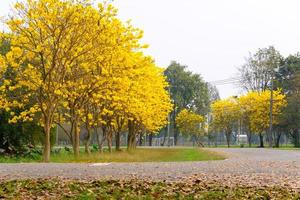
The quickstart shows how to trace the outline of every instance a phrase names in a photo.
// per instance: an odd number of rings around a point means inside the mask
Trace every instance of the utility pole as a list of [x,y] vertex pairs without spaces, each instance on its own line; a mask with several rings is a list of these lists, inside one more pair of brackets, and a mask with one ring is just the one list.
[[58,125],[56,125],[56,145],[58,146],[59,145],[58,142],[59,142],[58,137]]
[[209,128],[210,123],[209,125],[210,116],[208,111],[207,116],[207,128],[208,142],[209,147],[210,145],[210,139],[209,134],[209,130],[210,126]]
[[272,133],[273,125],[272,127],[273,123],[273,81],[274,83],[273,77],[273,73],[272,71],[271,78],[271,89],[270,102],[269,123],[269,147],[272,148],[273,144],[273,140]]
[[170,112],[168,115],[168,123],[167,128],[168,142],[168,147],[170,147]]
[[[168,142],[168,147],[170,147],[170,113],[168,113],[168,121],[167,128]],[[170,93],[170,86],[168,89],[169,95]]]

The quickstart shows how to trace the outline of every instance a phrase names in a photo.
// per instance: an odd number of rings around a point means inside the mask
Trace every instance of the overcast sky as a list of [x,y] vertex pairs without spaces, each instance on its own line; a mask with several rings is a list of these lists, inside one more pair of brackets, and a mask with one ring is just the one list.
[[[114,4],[119,10],[119,16],[124,20],[132,19],[133,25],[140,28],[145,32],[143,41],[151,46],[146,52],[154,57],[158,65],[166,68],[172,59],[188,66],[191,71],[201,74],[205,81],[215,81],[235,77],[237,72],[236,68],[244,63],[245,59],[250,52],[254,52],[258,49],[272,45],[285,56],[298,52],[300,48],[300,11],[300,0],[197,0],[114,0]],[[238,94],[240,90],[234,85],[217,85],[222,97]],[[0,9],[1,15],[5,15],[9,12],[9,8],[14,0],[1,0],[0,5]]]

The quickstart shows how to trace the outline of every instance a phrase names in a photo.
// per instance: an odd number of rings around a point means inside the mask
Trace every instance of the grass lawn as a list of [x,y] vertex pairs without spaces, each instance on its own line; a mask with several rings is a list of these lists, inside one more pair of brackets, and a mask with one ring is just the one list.
[[[61,163],[68,162],[84,162],[88,163],[101,162],[164,162],[187,161],[197,161],[214,160],[218,160],[225,159],[225,156],[212,151],[196,148],[138,148],[131,152],[127,152],[125,149],[119,152],[111,152],[113,153],[105,152],[103,153],[93,152],[89,155],[81,152],[79,157],[75,158],[73,154],[69,152],[63,150],[58,154],[51,154],[51,162],[57,162]],[[29,158],[4,157],[0,157],[0,162],[3,163],[28,162],[40,162],[42,158],[40,155],[34,158]]]
[[300,150],[300,148],[298,147],[282,147],[278,148],[271,148],[274,150]]
[[[279,148],[274,148],[276,147],[270,148],[269,149],[268,144],[266,144],[264,148],[268,149],[281,150],[300,150],[300,147],[295,147],[291,144],[285,145],[285,144],[280,146]],[[248,146],[250,145],[246,144],[242,147],[239,145],[230,145],[230,147],[229,148],[261,148],[256,144],[252,144],[252,146],[250,147]],[[226,145],[219,145],[215,146],[213,145],[209,145],[211,146],[206,146],[206,148],[227,148],[229,147]]]
[[80,199],[84,200],[105,199],[180,199],[201,199],[205,200],[226,199],[230,200],[251,199],[278,199],[282,200],[289,199],[299,199],[299,193],[296,192],[287,188],[277,187],[241,187],[237,186],[229,187],[225,187],[217,183],[209,183],[197,182],[197,180],[193,180],[186,182],[175,183],[155,182],[138,180],[124,181],[116,181],[112,180],[108,181],[77,181],[55,180],[22,180],[18,181],[8,181],[0,182],[0,198],[11,199],[34,199],[37,197],[40,199]]

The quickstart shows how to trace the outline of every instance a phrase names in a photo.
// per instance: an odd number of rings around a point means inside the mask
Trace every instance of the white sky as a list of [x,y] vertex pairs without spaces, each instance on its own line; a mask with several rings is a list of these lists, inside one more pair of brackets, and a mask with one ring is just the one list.
[[[244,63],[244,58],[248,56],[249,52],[253,52],[260,48],[266,47],[272,45],[285,56],[296,53],[300,48],[298,40],[300,40],[300,0],[294,0],[196,0],[114,0],[114,4],[119,10],[119,15],[123,20],[132,19],[132,23],[145,31],[144,42],[150,45],[147,52],[155,58],[157,64],[163,67],[167,67],[171,60],[175,60],[183,64],[188,65],[190,70],[201,74],[206,81],[212,81],[225,79],[236,76],[236,68]],[[225,97],[238,94],[239,90],[235,85],[223,85],[217,86],[220,91],[221,97]],[[15,0],[0,0],[0,15],[5,15],[9,12],[9,7]]]

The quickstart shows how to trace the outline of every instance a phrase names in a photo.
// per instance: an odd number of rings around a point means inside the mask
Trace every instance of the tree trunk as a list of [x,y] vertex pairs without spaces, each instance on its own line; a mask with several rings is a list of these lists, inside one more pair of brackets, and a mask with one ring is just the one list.
[[139,136],[139,146],[142,146],[143,142],[143,133],[140,133]]
[[74,139],[75,143],[74,144],[74,153],[75,157],[78,157],[79,156],[80,146],[80,128],[78,126],[77,122],[75,122],[75,126],[74,133],[75,134]]
[[116,143],[116,148],[115,146],[116,150],[117,151],[121,151],[120,144],[120,133],[118,130],[115,135],[116,139],[115,137]]
[[296,147],[300,147],[300,137],[298,131],[296,131],[295,135],[295,139],[294,146]]
[[112,141],[110,137],[108,137],[107,140],[109,152],[112,153]]
[[176,125],[174,122],[174,145],[177,146],[178,142],[178,135],[179,135],[178,131],[176,127]]
[[98,146],[98,151],[100,152],[101,141],[99,135],[97,128],[94,128],[94,132],[95,132]]
[[179,135],[176,125],[176,102],[175,104],[174,102],[173,107],[172,118],[171,116],[173,123],[173,131],[174,141],[174,145],[177,146],[178,142],[178,135]]
[[107,141],[109,152],[112,153],[112,130],[109,129],[108,132],[107,137]]
[[227,131],[225,134],[228,148],[230,147],[230,141],[231,131]]
[[44,141],[45,139],[44,143],[43,160],[44,162],[48,162],[50,161],[50,157],[51,147],[50,140],[51,126],[49,122],[46,122],[45,126],[44,124],[44,135],[45,133]]
[[102,127],[102,136],[101,140],[98,141],[99,152],[102,153],[103,153],[103,145],[107,137],[106,128],[104,127]]
[[298,130],[296,129],[294,129],[291,131],[292,141],[294,145],[294,147],[300,147],[300,135]]
[[[168,133],[167,128],[162,129],[164,130],[164,133],[163,142],[159,145],[164,146],[165,146],[166,138]],[[167,145],[169,145],[168,143]],[[169,142],[169,141],[168,140],[168,142]]]
[[263,136],[262,133],[259,133],[260,142],[260,146],[259,147],[263,148],[264,146]]
[[152,143],[153,139],[152,141],[153,137],[153,134],[151,134],[153,133],[149,134],[149,146],[152,146]]
[[85,153],[90,154],[90,147],[89,149],[91,137],[91,132],[89,128],[87,127],[86,126],[87,132],[87,136],[85,142]]
[[208,145],[210,148],[211,144],[210,145],[211,142],[211,138],[209,134],[208,135]]
[[201,141],[201,137],[199,137],[195,136],[196,144],[197,142],[198,147],[204,147],[204,145]]
[[127,146],[127,150],[131,150],[135,149],[136,143],[136,139],[134,129],[134,122],[129,120],[128,123],[128,137]]
[[278,148],[279,148],[280,144],[280,140],[281,136],[282,135],[280,131],[277,131],[276,134],[275,143],[275,147]]
[[252,134],[249,130],[247,133],[247,138],[249,147],[253,146],[252,145]]

